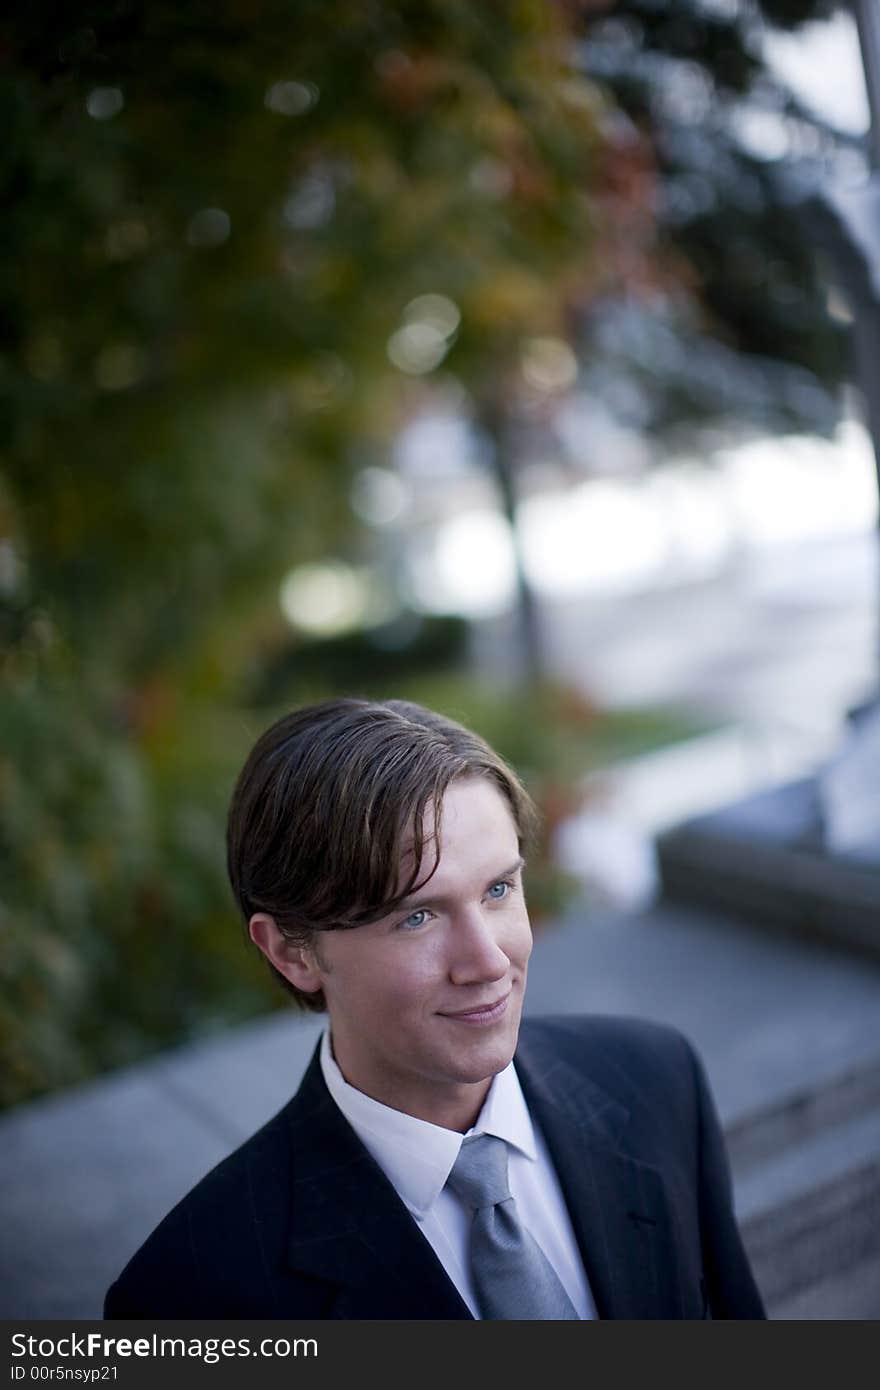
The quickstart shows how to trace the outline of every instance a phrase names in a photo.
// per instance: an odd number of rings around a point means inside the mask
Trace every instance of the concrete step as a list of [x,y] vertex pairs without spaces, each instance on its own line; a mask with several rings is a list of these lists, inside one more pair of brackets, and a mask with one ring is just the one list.
[[787,1200],[778,1207],[740,1222],[744,1240],[769,1316],[775,1320],[797,1316],[829,1319],[880,1318],[880,1163],[875,1160],[850,1171],[795,1200]]
[[757,1280],[772,1318],[880,1318],[880,1055],[873,1063],[846,1072],[817,1091],[805,1087],[782,1103],[737,1120],[726,1132],[734,1179],[737,1216]]
[[806,1084],[794,1091],[785,1099],[740,1117],[727,1125],[726,1136],[731,1164],[740,1184],[747,1184],[756,1171],[769,1171],[775,1160],[816,1143],[851,1123],[858,1123],[880,1113],[880,1051],[874,1060],[846,1069],[817,1088]]

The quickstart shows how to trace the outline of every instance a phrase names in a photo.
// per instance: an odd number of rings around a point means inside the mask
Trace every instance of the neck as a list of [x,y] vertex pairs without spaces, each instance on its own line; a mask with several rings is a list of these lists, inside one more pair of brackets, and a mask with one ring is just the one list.
[[453,1088],[446,1082],[432,1090],[421,1087],[416,1091],[410,1091],[404,1086],[373,1085],[368,1075],[364,1076],[341,1061],[334,1046],[331,1033],[330,1044],[334,1059],[346,1083],[378,1103],[436,1126],[464,1134],[473,1126],[484,1104],[492,1083],[491,1077],[476,1083],[463,1083]]

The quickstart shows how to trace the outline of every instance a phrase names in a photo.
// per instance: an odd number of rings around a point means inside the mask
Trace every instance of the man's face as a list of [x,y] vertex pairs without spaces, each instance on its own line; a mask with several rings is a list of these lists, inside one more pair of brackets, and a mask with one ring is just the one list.
[[[440,861],[431,879],[396,911],[377,922],[353,929],[321,933],[312,959],[327,1001],[335,1057],[348,1083],[385,1104],[449,1128],[467,1129],[476,1117],[494,1075],[508,1064],[516,1046],[532,938],[522,887],[517,831],[508,803],[492,781],[477,776],[452,782],[443,799]],[[430,870],[435,846],[429,841],[423,863]],[[429,836],[433,820],[429,811],[424,828]]]

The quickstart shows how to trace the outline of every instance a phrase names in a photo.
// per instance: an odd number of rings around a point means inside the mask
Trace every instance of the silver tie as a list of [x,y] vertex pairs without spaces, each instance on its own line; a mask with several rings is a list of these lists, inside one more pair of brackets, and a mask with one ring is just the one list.
[[514,1199],[509,1192],[507,1169],[507,1144],[496,1136],[482,1135],[463,1141],[458,1156],[447,1180],[447,1186],[474,1212],[469,1247],[471,1273],[481,1317],[493,1320],[576,1320],[578,1316],[552,1266],[530,1233],[521,1226]]

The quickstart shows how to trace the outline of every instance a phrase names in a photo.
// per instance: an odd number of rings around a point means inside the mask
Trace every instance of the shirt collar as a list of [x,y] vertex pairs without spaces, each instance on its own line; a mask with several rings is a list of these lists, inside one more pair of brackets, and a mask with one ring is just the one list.
[[[388,1107],[356,1089],[345,1080],[333,1056],[329,1028],[322,1036],[320,1060],[325,1083],[339,1109],[392,1183],[402,1200],[417,1218],[424,1215],[440,1195],[459,1152],[464,1135]],[[503,1139],[533,1162],[538,1158],[533,1127],[512,1060],[493,1080],[485,1101],[468,1137],[488,1133]]]

